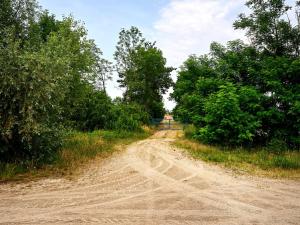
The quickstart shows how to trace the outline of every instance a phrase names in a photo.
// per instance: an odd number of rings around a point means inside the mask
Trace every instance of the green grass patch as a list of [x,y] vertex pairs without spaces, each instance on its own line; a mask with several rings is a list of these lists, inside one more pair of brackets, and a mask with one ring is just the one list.
[[51,164],[43,165],[38,168],[35,166],[31,166],[29,162],[25,165],[14,163],[7,164],[0,163],[0,181],[21,180],[31,180],[36,178],[52,176],[64,176],[73,175],[80,171],[85,165],[89,165],[90,161],[100,158],[105,158],[109,156],[114,152],[125,148],[125,145],[129,144],[135,141],[146,138],[152,133],[149,130],[136,132],[120,131],[115,131],[97,130],[99,131],[87,132],[81,132],[75,131],[67,134],[62,148],[57,153],[54,160]]
[[180,139],[175,142],[175,146],[186,149],[189,154],[194,158],[203,160],[209,162],[213,162],[217,164],[220,164],[233,169],[237,171],[241,171],[259,175],[266,175],[272,177],[300,178],[300,151],[286,151],[279,153],[273,153],[263,149],[245,149],[241,148],[235,149],[224,149],[219,147],[204,145],[196,141],[187,139]]

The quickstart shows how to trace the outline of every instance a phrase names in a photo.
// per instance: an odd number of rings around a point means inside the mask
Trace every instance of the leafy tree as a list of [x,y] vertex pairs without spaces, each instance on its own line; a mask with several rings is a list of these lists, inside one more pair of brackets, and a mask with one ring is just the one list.
[[246,2],[252,11],[249,16],[241,14],[238,21],[234,24],[235,28],[246,29],[252,43],[248,45],[239,40],[231,41],[225,46],[212,42],[210,54],[200,57],[193,56],[186,61],[180,71],[172,96],[177,103],[174,114],[182,121],[186,119],[197,127],[196,136],[202,140],[210,143],[234,145],[265,145],[272,146],[276,143],[284,144],[291,148],[299,148],[300,139],[299,112],[300,88],[299,71],[299,24],[293,27],[289,20],[283,18],[290,8],[282,0],[266,1],[251,0]]
[[[248,36],[252,42],[252,44],[260,49],[264,50],[271,54],[281,56],[287,54],[299,56],[300,52],[300,33],[299,26],[300,24],[293,26],[289,18],[288,13],[292,8],[292,7],[286,5],[284,0],[262,0],[248,0],[246,4],[253,12],[248,16],[244,14],[240,14],[239,19],[234,24],[235,29],[246,29]],[[299,7],[299,0],[297,4]],[[295,15],[299,16],[298,14]]]
[[125,87],[124,97],[125,101],[130,102],[137,103],[143,106],[148,113],[153,117],[162,117],[164,114],[162,99],[162,95],[165,94],[168,88],[172,86],[172,80],[170,74],[174,69],[170,67],[166,67],[166,60],[163,56],[162,52],[156,47],[154,43],[146,42],[141,33],[137,28],[133,27],[129,30],[122,30],[120,33],[120,39],[118,43],[115,58],[117,62],[117,68],[120,78],[120,87]]
[[[225,83],[227,84],[221,86],[219,91],[209,96],[209,97],[205,102],[205,115],[204,120],[207,124],[199,130],[199,138],[205,142],[214,144],[241,145],[252,141],[256,131],[260,124],[253,115],[241,110],[240,103],[239,94],[237,88],[230,83]],[[248,93],[253,90],[247,89],[242,89],[243,96]]]
[[35,20],[38,11],[37,2],[34,0],[2,0],[0,7],[0,38],[1,40],[5,39],[7,35],[11,35],[12,40],[18,40],[21,42],[25,41],[28,35],[29,31],[29,27],[31,24],[31,22]]
[[8,1],[0,8],[8,14],[7,20],[1,30],[0,48],[0,119],[0,149],[1,161],[32,159],[38,161],[51,159],[53,151],[57,149],[61,143],[59,130],[62,123],[62,113],[67,107],[63,104],[67,98],[72,95],[68,91],[72,85],[72,81],[76,76],[84,78],[90,72],[90,68],[94,61],[92,50],[92,42],[87,40],[84,28],[80,26],[71,18],[66,18],[58,23],[54,18],[46,13],[38,14],[37,4],[32,0],[22,1]]
[[95,86],[96,88],[104,91],[105,93],[106,91],[106,85],[107,81],[112,80],[112,77],[113,67],[111,62],[103,58],[100,58],[96,60],[95,71],[95,75],[96,73],[97,77],[95,80]]
[[166,60],[163,56],[161,51],[155,47],[145,48],[140,46],[132,56],[133,68],[127,71],[128,83],[127,88],[128,86],[127,95],[131,102],[137,103],[145,107],[146,111],[154,118],[159,118],[163,117],[164,113],[163,105],[162,100],[162,95],[166,93],[168,89],[172,86],[173,82],[170,76],[171,71],[174,69],[170,67],[166,67]]
[[[0,138],[0,158],[1,162],[41,163],[47,161],[51,161],[62,142],[63,130],[67,128],[86,130],[102,129],[139,130],[142,124],[149,120],[145,107],[136,104],[120,101],[112,101],[106,92],[106,82],[110,79],[113,68],[111,63],[103,58],[101,50],[95,45],[94,41],[87,38],[87,32],[85,28],[71,17],[66,17],[61,20],[57,19],[47,11],[42,11],[35,0],[3,0],[0,5]],[[126,44],[123,49],[131,49]],[[158,75],[155,79],[161,79]],[[165,90],[161,87],[161,93]],[[160,68],[158,63],[158,72]]]
[[91,130],[109,128],[109,122],[112,118],[112,109],[113,105],[111,100],[109,96],[103,91],[94,90],[92,86],[86,84],[87,91],[85,91],[86,96],[82,99],[81,103],[77,109],[77,113],[73,115],[76,117],[72,118],[75,123],[74,127],[78,126],[77,127],[82,130]]
[[[149,47],[153,45],[152,43],[146,41],[141,32],[137,27],[132,27],[128,30],[124,29],[124,28],[120,31],[119,36],[119,40],[117,44],[115,54],[114,52],[114,57],[117,63],[116,64],[117,71],[119,75],[120,79],[120,80],[117,81],[120,83],[120,87],[126,88],[127,86],[127,79],[126,72],[131,69],[132,69],[133,65],[132,59],[132,55],[136,50],[139,47],[145,47],[149,46]],[[125,90],[125,94],[126,96],[126,92]]]
[[147,112],[143,109],[143,107],[137,104],[133,103],[128,103],[120,101],[119,102],[118,100],[114,102],[111,113],[111,118],[108,122],[107,128],[112,129],[118,130],[135,131],[141,131],[141,126],[144,124],[149,122],[149,116]]
[[170,96],[178,103],[174,111],[174,116],[178,119],[185,123],[193,123],[198,125],[202,124],[204,113],[204,101],[207,96],[211,93],[218,90],[218,86],[220,82],[218,80],[218,76],[215,70],[211,69],[215,61],[206,56],[200,57],[190,56],[184,63],[179,72],[177,81],[174,87],[174,91]]

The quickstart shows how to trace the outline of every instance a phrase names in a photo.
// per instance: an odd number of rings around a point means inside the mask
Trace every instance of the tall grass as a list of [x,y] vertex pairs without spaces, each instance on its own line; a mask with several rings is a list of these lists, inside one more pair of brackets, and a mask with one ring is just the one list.
[[261,175],[266,175],[272,177],[281,177],[300,178],[300,151],[286,151],[279,153],[270,152],[265,149],[247,149],[241,148],[235,149],[231,149],[205,145],[193,140],[187,139],[180,139],[175,142],[175,146],[186,149],[189,154],[194,158],[223,165],[223,166],[231,168],[237,171],[242,171],[256,174]]
[[78,172],[82,168],[90,161],[96,158],[104,158],[109,156],[114,152],[118,150],[117,146],[123,146],[137,140],[143,139],[149,136],[151,132],[149,131],[132,132],[124,131],[111,131],[97,130],[99,131],[87,132],[71,132],[66,135],[63,147],[58,151],[53,162],[50,164],[44,165],[37,169],[35,166],[16,164],[18,163],[0,164],[0,181],[16,180],[21,179],[31,179],[48,176],[60,176],[71,175]]

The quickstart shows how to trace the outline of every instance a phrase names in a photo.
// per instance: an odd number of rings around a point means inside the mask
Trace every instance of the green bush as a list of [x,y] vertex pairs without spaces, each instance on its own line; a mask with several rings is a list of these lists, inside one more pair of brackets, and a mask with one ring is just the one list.
[[273,152],[278,153],[288,150],[288,147],[285,141],[281,139],[275,138],[272,139],[268,142],[267,147],[268,150]]
[[194,138],[194,136],[196,132],[196,127],[194,125],[190,124],[188,126],[187,124],[184,128],[184,132],[185,136],[186,137],[190,139]]
[[87,130],[90,131],[97,129],[103,129],[107,127],[109,122],[111,118],[113,104],[111,98],[103,91],[99,91],[94,89],[92,85],[81,81],[81,83],[76,91],[76,92],[80,92],[77,97],[72,99],[70,104],[66,98],[65,106],[66,110],[64,114],[65,121],[64,122],[65,124],[77,129],[85,131]]
[[[282,151],[286,149],[300,149],[300,97],[299,75],[300,71],[300,52],[298,47],[300,44],[299,33],[297,24],[290,23],[284,15],[294,8],[282,1],[258,1],[250,0],[245,3],[250,9],[249,15],[242,13],[234,24],[235,29],[242,29],[246,31],[246,35],[251,42],[247,44],[240,40],[229,41],[226,46],[214,42],[211,45],[210,54],[199,56],[192,55],[184,62],[179,71],[174,90],[171,96],[177,104],[174,110],[174,116],[182,122],[194,123],[198,130],[197,135],[199,139],[208,143],[227,145],[242,145],[246,147],[257,146],[266,146],[273,151]],[[273,32],[272,27],[277,27],[276,39],[272,38]],[[300,6],[296,2],[294,10],[298,10]],[[234,88],[228,88],[228,83],[232,84]],[[226,91],[223,86],[227,86]]]
[[220,144],[235,145],[240,145],[244,144],[251,143],[255,134],[255,132],[259,125],[259,121],[256,120],[256,118],[246,112],[243,112],[240,107],[238,91],[230,82],[225,85],[220,86],[220,90],[208,98],[205,103],[205,115],[204,120],[207,125],[199,129],[198,138],[206,143]]
[[134,131],[141,130],[141,126],[146,123],[149,123],[149,117],[148,113],[144,111],[142,107],[136,104],[122,103],[115,103],[112,109],[112,117],[110,123],[109,123],[107,128],[112,129],[119,130]]
[[0,140],[0,157],[2,162],[11,163],[18,162],[24,164],[33,164],[37,165],[43,163],[47,163],[53,161],[55,158],[57,149],[62,146],[63,133],[62,129],[55,128],[50,126],[46,126],[38,131],[28,133],[26,138],[22,137],[18,132],[12,132],[12,140],[8,143]]
[[[61,144],[61,126],[63,119],[63,112],[66,107],[64,103],[75,77],[84,80],[86,74],[91,73],[90,69],[94,63],[94,45],[92,41],[88,40],[86,30],[70,17],[58,21],[46,12],[42,12],[34,0],[26,0],[17,5],[14,1],[5,1],[5,4],[0,4],[1,19],[0,34],[0,148],[0,162],[17,162],[27,164],[36,164],[47,161],[52,161],[56,151]],[[1,16],[4,11],[6,16]]]

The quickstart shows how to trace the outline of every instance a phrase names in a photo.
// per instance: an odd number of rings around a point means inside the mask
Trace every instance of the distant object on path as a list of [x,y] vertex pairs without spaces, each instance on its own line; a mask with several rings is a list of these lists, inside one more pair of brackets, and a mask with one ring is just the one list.
[[164,120],[173,120],[173,116],[171,115],[165,115],[164,118]]

